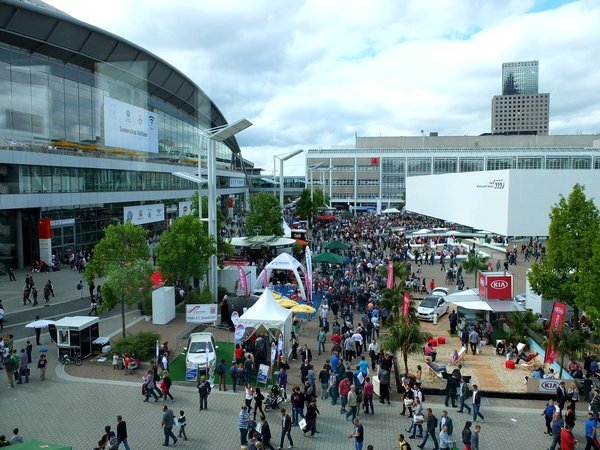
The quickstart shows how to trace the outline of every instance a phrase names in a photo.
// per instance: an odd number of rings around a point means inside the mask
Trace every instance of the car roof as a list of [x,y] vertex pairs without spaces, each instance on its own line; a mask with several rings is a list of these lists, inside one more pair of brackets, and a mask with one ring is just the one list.
[[197,333],[191,333],[189,336],[189,340],[192,341],[202,341],[213,340],[213,336],[212,333],[208,332],[201,332]]

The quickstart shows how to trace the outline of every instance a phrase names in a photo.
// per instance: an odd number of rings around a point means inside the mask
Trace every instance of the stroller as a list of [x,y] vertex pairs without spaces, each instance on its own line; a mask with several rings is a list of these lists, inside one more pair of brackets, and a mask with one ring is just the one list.
[[272,409],[278,409],[279,405],[284,401],[283,397],[281,395],[281,388],[277,385],[273,385],[270,392],[265,400],[265,411],[268,411]]

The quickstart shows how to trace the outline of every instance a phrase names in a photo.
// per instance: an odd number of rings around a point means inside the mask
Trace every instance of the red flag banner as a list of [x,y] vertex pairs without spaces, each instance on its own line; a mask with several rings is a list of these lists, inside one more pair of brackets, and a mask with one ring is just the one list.
[[394,285],[394,271],[393,260],[390,260],[388,264],[387,285],[386,284],[387,289],[393,289]]
[[[563,303],[555,301],[553,306],[552,313],[549,326],[549,338],[551,339],[553,335],[553,332],[561,332],[564,324],[564,320],[566,313],[567,306]],[[550,364],[558,357],[558,353],[552,345],[548,345],[545,354],[544,363],[548,363]]]
[[243,291],[245,296],[249,296],[248,284],[245,272],[244,271],[240,265],[237,266],[241,290],[242,289]]
[[403,314],[406,319],[407,323],[409,322],[410,299],[410,294],[407,292],[404,293],[403,308]]

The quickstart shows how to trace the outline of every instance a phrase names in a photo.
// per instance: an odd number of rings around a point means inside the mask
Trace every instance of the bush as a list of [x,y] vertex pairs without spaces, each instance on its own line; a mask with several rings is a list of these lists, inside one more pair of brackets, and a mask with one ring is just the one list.
[[156,342],[160,340],[160,335],[152,332],[141,332],[135,335],[131,335],[118,339],[112,346],[112,350],[118,354],[121,355],[126,352],[133,353],[139,357],[139,359],[143,361],[152,359],[155,357],[156,349]]
[[212,303],[212,293],[207,289],[201,290],[203,291],[197,290],[193,290],[190,292],[186,293],[184,299],[186,304],[207,304]]

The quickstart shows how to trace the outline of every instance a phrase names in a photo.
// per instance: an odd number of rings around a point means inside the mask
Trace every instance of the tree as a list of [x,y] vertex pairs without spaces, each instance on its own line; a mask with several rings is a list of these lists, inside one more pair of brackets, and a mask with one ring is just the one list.
[[474,288],[476,288],[478,284],[477,276],[479,271],[485,270],[487,267],[487,263],[488,257],[484,257],[480,256],[474,252],[469,252],[466,260],[462,262],[462,267],[466,273],[474,273]]
[[[265,236],[270,235],[283,236],[283,217],[282,210],[278,198],[271,194],[267,193],[259,193],[250,195],[250,210],[246,217],[246,235],[253,236],[257,234]],[[260,232],[255,232],[260,228]]]
[[147,240],[147,233],[145,229],[138,225],[134,225],[129,222],[122,224],[109,225],[105,230],[105,235],[96,245],[93,250],[93,258],[87,264],[85,268],[84,277],[87,283],[91,285],[96,277],[104,277],[113,266],[122,267],[139,259],[148,260],[150,256]]
[[302,193],[300,198],[296,206],[296,213],[301,217],[305,218],[312,223],[312,218],[317,212],[318,208],[325,207],[329,204],[329,197],[319,188],[313,190],[311,199],[311,189],[305,189]]
[[525,342],[528,337],[528,332],[530,329],[535,330],[539,330],[542,326],[537,322],[537,318],[531,310],[527,310],[523,312],[513,311],[507,315],[507,322],[511,329],[508,335],[509,342],[516,343],[520,341]]
[[153,282],[151,278],[154,269],[148,261],[138,259],[130,263],[124,264],[123,266],[111,265],[106,275],[106,280],[102,288],[102,302],[99,308],[101,312],[111,310],[119,304],[121,305],[122,321],[122,332],[124,337],[126,336],[125,317],[125,303],[129,306],[136,305],[140,306],[147,315],[151,310],[151,305]]
[[[142,298],[145,291],[146,281],[151,283],[150,276],[152,272],[148,273],[147,281],[142,278],[144,263],[149,264],[150,254],[147,241],[147,233],[145,229],[128,221],[123,224],[110,225],[105,230],[105,235],[94,248],[93,257],[85,267],[84,277],[89,286],[94,283],[95,278],[106,277],[106,281],[102,289],[103,302],[100,308],[101,311],[112,309],[117,303],[115,299],[120,298],[121,306],[123,336],[126,336],[124,303],[128,303],[130,305]],[[136,296],[132,295],[135,290]]]
[[551,334],[542,344],[544,348],[548,351],[549,347],[560,354],[560,368],[559,379],[562,379],[562,376],[566,354],[575,359],[581,358],[583,354],[591,349],[591,346],[588,340],[588,336],[580,330],[573,330],[568,327],[563,327],[562,330],[553,329]]
[[[224,259],[234,254],[234,248],[218,231],[222,229],[222,225],[225,221],[225,216],[217,204],[217,240],[216,251],[219,266],[223,268],[223,263]],[[191,208],[192,214],[196,217],[200,217],[199,204],[199,195],[197,191],[193,196]],[[202,218],[204,219],[208,218],[208,196],[202,196]],[[206,222],[201,221],[202,225],[205,229],[205,233],[208,234],[208,227]]]
[[381,348],[396,355],[399,351],[404,363],[405,373],[409,373],[408,364],[408,355],[413,354],[422,353],[425,344],[430,336],[428,333],[422,331],[418,321],[413,321],[409,322],[403,318],[386,326],[386,330],[381,337]]
[[186,215],[174,220],[173,224],[161,235],[159,244],[156,250],[157,264],[165,277],[165,281],[172,282],[176,280],[188,281],[192,278],[199,279],[205,276],[209,267],[209,259],[216,251],[214,239],[207,234],[206,226],[196,216]]
[[598,302],[598,294],[600,291],[600,236],[599,234],[591,245],[592,256],[589,260],[583,261],[579,271],[579,282],[575,287],[575,292],[578,307],[585,311],[586,314],[593,324],[595,329],[600,328],[600,305]]
[[[586,198],[583,185],[576,184],[566,200],[562,195],[559,201],[552,209],[550,215],[549,237],[547,243],[546,253],[541,262],[532,264],[529,279],[532,289],[548,300],[559,300],[565,302],[573,308],[576,322],[578,324],[579,309],[590,304],[591,294],[588,289],[598,282],[585,276],[594,276],[594,271],[585,270],[594,255],[595,242],[600,231],[600,215],[593,201]],[[583,294],[580,300],[577,294]],[[582,289],[579,285],[586,286]]]
[[[382,289],[381,305],[389,314],[387,321],[390,322],[397,322],[403,318],[403,314],[404,294],[409,291],[404,286],[403,282],[401,286],[397,286],[391,289]],[[415,308],[412,300],[411,299],[409,311],[409,320],[412,321],[416,320],[416,308]]]

